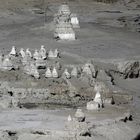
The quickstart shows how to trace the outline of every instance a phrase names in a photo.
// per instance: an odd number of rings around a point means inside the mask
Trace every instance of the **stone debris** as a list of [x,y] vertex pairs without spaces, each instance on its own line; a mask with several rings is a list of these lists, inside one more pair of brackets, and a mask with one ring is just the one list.
[[75,116],[78,122],[84,122],[85,120],[85,115],[82,110],[83,109],[77,109],[76,114],[75,112]]
[[52,71],[52,77],[54,78],[58,78],[58,76],[59,78],[58,73],[55,67],[54,67]]
[[26,55],[32,58],[32,54],[29,48],[27,48],[26,51]]
[[9,55],[16,56],[17,56],[17,51],[15,46],[12,46],[12,49],[10,53],[9,54]]
[[39,53],[42,59],[46,59],[47,58],[46,54],[46,50],[44,46],[45,45],[41,45],[41,47]]
[[48,78],[52,78],[52,73],[50,68],[48,67],[45,73],[45,77]]
[[22,58],[24,58],[26,54],[25,55],[25,50],[22,48],[21,47],[19,54],[20,54]]
[[65,69],[63,75],[64,78],[69,79],[71,78],[71,76],[69,72],[68,73],[68,69]]

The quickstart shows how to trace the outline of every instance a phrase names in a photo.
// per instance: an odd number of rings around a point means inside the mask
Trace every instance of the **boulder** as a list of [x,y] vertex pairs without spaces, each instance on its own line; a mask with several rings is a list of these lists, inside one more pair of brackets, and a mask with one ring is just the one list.
[[120,62],[116,64],[117,66],[118,72],[122,74],[124,75],[122,76],[126,79],[127,78],[135,78],[139,77],[140,66],[139,61],[124,61]]

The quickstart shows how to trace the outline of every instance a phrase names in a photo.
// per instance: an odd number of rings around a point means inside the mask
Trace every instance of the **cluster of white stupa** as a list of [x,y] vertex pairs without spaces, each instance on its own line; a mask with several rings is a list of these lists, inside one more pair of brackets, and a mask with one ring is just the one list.
[[40,59],[45,60],[47,58],[57,58],[59,55],[59,53],[57,49],[53,50],[55,51],[50,50],[47,55],[47,52],[44,46],[42,45],[40,49],[40,50],[35,49],[34,53],[32,54],[29,48],[28,47],[25,51],[23,48],[21,48],[19,53],[23,59],[28,58],[26,57],[33,58],[35,60],[42,60]]
[[77,14],[72,14],[68,5],[64,4],[60,6],[58,12],[55,16],[54,21],[56,26],[54,34],[54,38],[64,40],[74,40],[76,39],[75,32],[73,28],[79,27],[79,21],[76,15]]
[[1,54],[0,57],[0,68],[4,70],[11,70],[15,68],[14,63],[13,64],[14,59],[12,58],[16,58],[19,57],[22,63],[24,73],[25,73],[34,77],[38,79],[40,78],[39,68],[47,68],[45,74],[44,74],[46,78],[57,78],[61,77],[64,78],[69,79],[72,77],[79,78],[80,76],[80,75],[84,74],[92,76],[94,76],[96,72],[94,68],[91,63],[86,63],[83,67],[79,68],[76,66],[72,66],[74,67],[70,70],[69,68],[64,68],[64,72],[58,70],[60,69],[56,66],[48,66],[47,63],[49,59],[53,59],[58,58],[60,54],[58,50],[56,48],[54,51],[50,49],[48,53],[43,45],[42,45],[38,51],[36,48],[33,54],[29,48],[28,47],[25,51],[22,47],[19,52],[17,50],[15,46],[13,46],[9,54],[5,56]]
[[19,52],[17,50],[15,46],[13,46],[9,54],[4,56],[4,54],[0,53],[0,69],[3,70],[10,70],[15,69],[14,58],[16,58],[20,56],[21,57],[21,61],[24,67],[24,72],[35,77],[35,78],[39,78],[40,77],[39,75],[38,68],[39,66],[43,66],[46,67],[46,61],[44,60],[49,59],[54,59],[59,57],[59,52],[56,48],[54,51],[50,50],[47,54],[47,52],[44,46],[42,45],[40,49],[41,50],[37,50],[37,48],[32,55],[32,53],[28,47],[25,51],[22,47]]

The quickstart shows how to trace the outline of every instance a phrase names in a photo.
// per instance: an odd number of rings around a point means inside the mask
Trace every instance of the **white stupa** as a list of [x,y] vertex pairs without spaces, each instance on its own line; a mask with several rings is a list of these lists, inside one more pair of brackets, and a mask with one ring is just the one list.
[[67,121],[68,119],[68,122],[72,121],[72,119],[71,115],[69,115]]
[[37,69],[37,68],[34,63],[31,63],[30,66],[31,75],[35,77],[37,79],[41,78],[40,77],[39,73]]
[[17,54],[16,47],[14,46],[12,46],[12,49],[10,53],[9,54],[9,55],[16,56]]
[[58,78],[58,73],[55,67],[54,67],[52,71],[52,77],[54,78]]
[[19,54],[20,54],[22,58],[24,58],[26,54],[25,55],[25,50],[22,48],[21,47]]
[[101,105],[102,105],[102,101],[100,92],[98,91],[95,96],[94,101],[95,102]]
[[69,74],[68,69],[65,69],[64,73],[63,74],[64,77],[68,79],[72,78],[71,77],[70,72]]
[[33,58],[36,60],[41,59],[41,56],[37,49],[36,49],[33,55]]
[[92,70],[91,72],[90,65],[89,64],[85,64],[83,67],[83,73],[86,73],[88,75],[92,75]]
[[71,76],[76,77],[78,76],[78,71],[76,67],[73,67],[72,71],[71,72]]
[[32,57],[32,54],[29,48],[27,48],[26,51],[26,55],[29,55],[27,56]]
[[58,49],[55,49],[54,52],[54,58],[57,58],[59,54]]
[[77,112],[76,110],[75,116],[79,122],[81,122],[85,120],[85,115],[82,110],[83,109],[77,109]]
[[44,46],[45,45],[41,45],[40,51],[39,52],[41,56],[42,59],[46,59],[46,50]]
[[12,63],[9,57],[7,56],[6,56],[3,61],[2,66],[3,69],[6,70],[10,70],[14,68]]
[[49,53],[48,54],[48,58],[54,58],[54,54],[52,50],[50,49]]
[[48,78],[52,78],[52,73],[49,67],[48,67],[45,73],[45,77]]
[[75,28],[79,28],[80,26],[79,27],[79,22],[78,18],[76,14],[71,14],[70,17],[70,21],[73,27]]

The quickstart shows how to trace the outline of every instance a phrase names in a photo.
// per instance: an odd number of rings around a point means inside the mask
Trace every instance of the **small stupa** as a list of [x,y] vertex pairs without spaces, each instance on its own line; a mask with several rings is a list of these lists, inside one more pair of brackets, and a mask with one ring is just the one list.
[[91,72],[90,65],[89,64],[85,64],[83,67],[83,73],[86,73],[88,75],[92,75],[92,70]]
[[54,58],[54,54],[52,50],[50,49],[49,53],[48,54],[48,58]]
[[37,49],[36,49],[33,55],[33,58],[36,60],[41,59],[41,56]]
[[99,104],[102,105],[102,101],[100,92],[98,90],[95,96],[94,101],[95,102]]
[[67,79],[70,79],[71,77],[70,72],[69,74],[68,69],[65,69],[64,74],[63,72],[63,76]]
[[71,72],[71,76],[76,77],[78,76],[78,72],[77,67],[73,67],[72,71]]
[[54,58],[57,58],[59,55],[58,49],[55,49],[54,52]]
[[41,45],[41,47],[39,53],[40,54],[42,59],[46,59],[46,50],[44,46],[45,45]]
[[70,21],[74,29],[75,28],[80,28],[79,22],[78,18],[76,14],[71,14],[70,17]]
[[9,55],[16,56],[17,55],[17,51],[15,46],[12,46],[12,49],[10,53],[9,54]]
[[26,51],[26,55],[29,55],[27,56],[32,57],[32,54],[29,48],[27,48]]
[[3,61],[2,66],[3,69],[6,70],[12,70],[14,68],[12,63],[9,57],[10,56],[6,56]]
[[52,71],[52,77],[54,78],[58,78],[58,76],[59,78],[58,73],[55,67],[54,67]]
[[39,73],[34,63],[31,63],[30,66],[31,75],[35,77],[37,79],[41,78],[40,77]]
[[45,73],[45,77],[48,78],[52,78],[52,73],[50,68],[48,67]]
[[81,122],[85,121],[85,115],[82,110],[83,109],[77,109],[76,114],[75,112],[75,116],[77,120],[77,121]]
[[19,54],[20,54],[22,58],[24,58],[26,54],[25,55],[25,50],[22,48],[21,47]]
[[69,115],[67,121],[68,119],[68,122],[72,121],[72,119],[71,115]]

